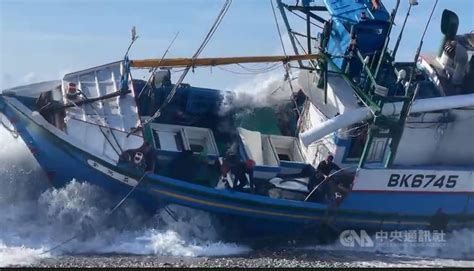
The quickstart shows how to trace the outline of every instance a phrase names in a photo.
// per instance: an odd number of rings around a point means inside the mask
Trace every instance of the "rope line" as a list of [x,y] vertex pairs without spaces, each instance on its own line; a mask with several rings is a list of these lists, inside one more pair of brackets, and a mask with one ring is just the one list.
[[317,189],[324,183],[334,175],[347,169],[353,168],[357,168],[353,166],[348,166],[350,167],[347,167],[340,169],[336,171],[331,174],[330,174],[319,184],[311,191],[305,199],[304,202],[306,202]]
[[273,0],[270,0],[270,2],[274,18],[277,30],[281,44],[283,51],[285,56],[288,56],[287,55],[284,44],[280,29],[276,14],[273,2]]
[[[103,122],[102,123],[102,125],[95,123],[96,127],[97,125],[102,134],[110,145],[111,147],[118,156],[120,156],[122,152],[119,144],[114,136],[115,143],[116,143],[120,150],[120,152],[116,149],[114,145],[106,134],[102,128],[108,128],[111,134],[113,134],[113,132],[107,124],[100,116],[100,115],[91,104],[89,104],[94,112],[97,116],[97,121]],[[75,101],[69,100],[74,106],[80,109],[82,108],[74,102]],[[84,96],[87,99],[86,95],[81,91],[80,91]]]
[[223,71],[229,72],[234,74],[245,75],[253,75],[262,74],[274,71],[280,68],[280,66],[278,63],[270,68],[263,70],[263,69],[258,71],[254,70],[254,71],[249,70],[245,67],[239,65],[242,69],[246,70],[246,72],[236,71],[225,68],[221,66],[215,66],[219,69]]
[[[233,0],[226,0],[219,14],[211,28],[205,37],[205,39],[192,57],[192,61],[196,59],[204,49],[214,34],[228,10]],[[142,127],[149,123],[160,116],[162,111],[171,101],[175,94],[178,87],[179,87],[189,71],[193,67],[189,64],[183,72],[171,91],[158,109],[150,118],[146,120],[142,123]],[[136,128],[139,129],[139,127]]]
[[[298,14],[291,10],[288,11],[290,12],[301,19],[305,21],[307,21],[305,20],[307,19],[302,16]],[[314,23],[310,21],[310,25],[311,23],[312,25],[317,27],[321,29],[323,29],[323,27]]]
[[[106,215],[105,219],[108,219],[125,201],[135,190],[141,183],[145,178],[147,174],[147,172],[145,172],[142,176],[138,182],[127,194],[127,195],[112,208],[111,211],[107,212]],[[79,233],[76,233],[76,234],[53,247],[41,253],[40,255],[44,255],[45,254],[53,251],[65,245],[75,239],[79,236]]]
[[[154,68],[150,70],[151,73],[148,79],[146,84],[141,89],[137,98],[138,99],[140,98],[143,92],[148,85],[150,85],[152,77],[153,77],[158,69],[158,67],[154,67]],[[177,32],[167,48],[163,54],[161,58],[159,63],[161,63],[169,51],[169,50],[175,41],[178,36],[179,32]]]

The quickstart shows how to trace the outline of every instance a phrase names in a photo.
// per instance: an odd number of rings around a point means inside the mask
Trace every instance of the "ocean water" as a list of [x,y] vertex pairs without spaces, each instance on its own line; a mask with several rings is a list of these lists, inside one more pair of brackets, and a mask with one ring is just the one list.
[[[241,254],[249,251],[248,246],[221,242],[214,229],[210,217],[207,213],[177,206],[170,207],[178,219],[176,222],[166,211],[161,211],[152,216],[145,213],[133,202],[128,201],[109,217],[104,214],[121,200],[98,187],[84,182],[73,180],[66,187],[59,189],[51,188],[45,176],[21,139],[14,139],[2,128],[0,132],[0,223],[0,267],[17,264],[28,265],[42,258],[52,257],[63,254],[90,254],[121,253],[150,255],[154,254],[195,257],[199,256]],[[76,235],[79,237],[50,252],[48,250]]]
[[[221,242],[211,217],[208,213],[178,206],[170,207],[177,217],[177,222],[166,211],[160,211],[153,215],[148,215],[134,202],[128,201],[111,216],[106,218],[105,213],[121,199],[102,189],[79,180],[71,180],[70,184],[60,189],[51,188],[46,177],[21,139],[15,139],[1,126],[0,129],[0,267],[15,265],[33,265],[44,259],[53,259],[62,255],[104,255],[123,254],[171,256],[178,257],[187,257],[248,255],[255,251],[244,244]],[[453,234],[442,247],[415,248],[401,245],[389,247],[355,248],[343,247],[340,243],[299,247],[289,244],[288,248],[294,251],[302,250],[306,253],[313,253],[323,260],[334,262],[349,262],[357,266],[474,266],[474,232],[465,230]],[[77,237],[52,251],[50,250],[74,236]],[[284,249],[280,247],[274,251]]]

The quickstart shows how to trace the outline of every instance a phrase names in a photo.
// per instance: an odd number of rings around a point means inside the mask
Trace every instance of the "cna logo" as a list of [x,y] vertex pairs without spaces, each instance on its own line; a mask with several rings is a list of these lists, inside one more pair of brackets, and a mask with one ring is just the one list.
[[339,237],[340,243],[345,247],[355,247],[357,243],[358,247],[373,247],[374,243],[370,236],[369,236],[365,230],[360,230],[359,234],[357,231],[353,230],[346,230],[342,232],[341,233]]

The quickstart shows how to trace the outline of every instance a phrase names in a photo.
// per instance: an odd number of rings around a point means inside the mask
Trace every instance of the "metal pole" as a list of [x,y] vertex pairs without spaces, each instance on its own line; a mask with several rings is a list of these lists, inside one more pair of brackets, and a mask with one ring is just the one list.
[[374,138],[372,129],[369,129],[368,132],[368,137],[365,144],[364,149],[359,162],[359,168],[364,168],[369,152]]
[[[279,9],[286,28],[288,33],[288,35],[294,51],[297,55],[299,54],[298,49],[296,45],[295,39],[292,33],[292,31],[289,23],[281,0],[277,0],[277,4]],[[298,60],[298,63],[300,67],[304,67],[303,62],[300,60]]]
[[396,6],[391,15],[390,25],[387,32],[384,45],[380,55],[379,61],[376,68],[374,75],[374,78],[377,79],[379,70],[386,52],[390,38],[391,29],[392,29],[396,15],[400,2],[400,0],[397,0],[397,2]]
[[396,54],[398,50],[399,45],[401,41],[402,36],[407,20],[408,16],[409,17],[412,5],[410,2],[409,7],[405,18],[399,35],[394,48],[392,55],[392,59],[395,59]]
[[392,138],[390,149],[390,154],[388,158],[387,162],[385,166],[390,167],[394,161],[395,157],[403,132],[406,120],[406,118],[410,115],[410,111],[412,104],[416,97],[418,90],[418,86],[413,93],[409,93],[409,89],[410,89],[415,72],[417,60],[419,56],[421,49],[423,45],[423,40],[429,25],[438,2],[438,0],[436,0],[431,12],[430,16],[426,25],[420,41],[420,43],[416,53],[409,81],[406,88],[406,93],[410,100],[404,101],[403,105],[398,123],[398,129],[395,137]]
[[307,36],[307,50],[308,54],[311,54],[311,30],[310,19],[309,10],[306,17]]

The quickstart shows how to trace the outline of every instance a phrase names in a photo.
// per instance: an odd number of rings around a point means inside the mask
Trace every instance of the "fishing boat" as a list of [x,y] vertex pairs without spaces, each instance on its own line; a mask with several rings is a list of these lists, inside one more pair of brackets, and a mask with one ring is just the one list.
[[[444,38],[439,54],[435,56],[420,54],[421,44],[413,62],[394,62],[402,30],[394,49],[389,51],[388,45],[399,2],[390,14],[378,0],[324,0],[321,7],[310,1],[289,5],[278,0],[277,5],[295,51],[294,55],[214,58],[190,58],[130,60],[127,53],[123,60],[67,74],[61,79],[3,90],[0,96],[1,123],[15,136],[21,137],[43,169],[54,187],[61,187],[73,180],[90,182],[126,199],[133,199],[150,211],[175,204],[209,212],[221,222],[227,238],[235,238],[315,236],[324,232],[362,229],[368,232],[423,229],[447,231],[474,227],[474,146],[471,135],[474,124],[474,33],[457,35],[459,19],[452,11],[444,10],[441,28]],[[233,105],[234,93],[182,84],[186,72],[173,84],[170,69],[263,62],[282,62],[286,68],[286,80],[291,84],[291,71],[297,69],[300,89],[294,89],[289,100],[276,107],[247,108]],[[301,14],[306,20],[306,35],[293,31],[287,19],[288,12]],[[324,174],[319,166],[329,155],[340,169]],[[151,69],[152,77],[147,81],[132,78],[132,69]],[[322,30],[317,37],[311,36],[313,24],[321,24]],[[298,42],[301,37],[307,40],[307,47]],[[417,2],[410,0],[410,9]]]

